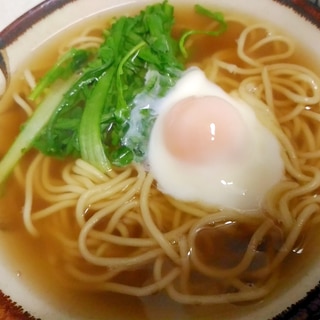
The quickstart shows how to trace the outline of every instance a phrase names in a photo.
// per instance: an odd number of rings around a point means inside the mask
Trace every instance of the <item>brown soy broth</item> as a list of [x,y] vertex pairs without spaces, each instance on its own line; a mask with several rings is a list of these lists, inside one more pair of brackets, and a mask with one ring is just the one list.
[[[109,293],[99,293],[85,292],[66,288],[59,279],[59,265],[55,264],[54,270],[43,256],[50,257],[48,246],[54,246],[50,249],[54,252],[59,250],[52,241],[48,244],[46,239],[32,237],[26,232],[21,219],[21,210],[24,199],[24,191],[12,176],[8,182],[6,191],[4,196],[0,198],[0,237],[3,249],[7,252],[8,262],[13,272],[26,284],[39,293],[39,296],[49,300],[51,304],[62,310],[71,310],[80,317],[86,318],[91,317],[103,319],[105,314],[114,319],[190,319],[204,317],[212,318],[213,313],[221,315],[244,314],[257,307],[256,302],[246,306],[227,305],[219,306],[183,306],[171,301],[165,294],[160,293],[150,297],[138,298]],[[25,119],[24,113],[13,103],[11,96],[13,92],[18,91],[22,83],[22,72],[18,72],[10,87],[8,93],[0,103],[11,105],[10,110],[0,116],[0,155],[4,154],[17,133],[21,122]],[[282,268],[287,269],[277,290],[273,292],[265,301],[259,302],[260,306],[271,301],[275,297],[285,291],[290,282],[298,279],[312,263],[312,259],[319,250],[317,245],[320,241],[320,235],[313,235],[313,239],[300,254],[292,254]],[[192,50],[189,59],[190,65],[205,58],[214,51],[219,49],[235,47],[237,38],[241,30],[241,24],[235,23],[229,25],[228,31],[223,37],[213,38],[206,36],[196,36],[192,39],[195,50]],[[55,60],[57,55],[55,47],[78,33],[82,28],[82,24],[67,33],[53,40],[35,56],[34,60],[28,61],[27,66],[41,76],[48,65],[52,64]],[[179,34],[191,25],[195,28],[201,28],[209,23],[207,18],[199,18],[189,9],[179,8],[176,15],[178,27],[174,33]],[[23,159],[23,168],[28,168],[34,153],[30,153]],[[145,272],[137,272],[133,276],[137,282],[145,280]],[[305,55],[300,52],[294,56],[293,62],[301,61]],[[57,173],[64,163],[57,161]],[[102,24],[103,19],[99,18],[98,24]],[[244,239],[250,235],[243,234]],[[43,66],[39,61],[46,62]],[[309,258],[307,263],[304,257]]]

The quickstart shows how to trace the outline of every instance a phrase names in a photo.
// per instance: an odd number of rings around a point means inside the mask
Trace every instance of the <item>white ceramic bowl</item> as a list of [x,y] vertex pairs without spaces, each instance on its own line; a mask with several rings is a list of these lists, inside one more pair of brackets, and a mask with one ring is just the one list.
[[[156,1],[124,0],[47,0],[31,10],[15,21],[0,33],[0,95],[4,93],[12,76],[19,67],[48,41],[53,39],[62,32],[94,17],[99,19],[108,13],[128,13],[130,7],[139,6]],[[190,0],[189,3],[199,3],[212,7],[216,6],[223,9],[232,10],[251,15],[257,19],[268,21],[284,30],[295,38],[309,53],[309,57],[320,57],[320,9],[317,9],[317,1],[255,0]],[[95,320],[94,311],[80,314],[77,309],[77,301],[73,301],[70,305],[66,306],[61,302],[53,302],[46,298],[46,291],[50,291],[49,287],[36,290],[29,287],[24,279],[29,276],[23,265],[13,265],[8,262],[6,250],[0,250],[0,290],[25,311],[29,312],[32,316],[46,320],[55,319],[87,319],[91,317]],[[315,250],[307,253],[308,261],[303,267],[300,273],[292,276],[292,281],[278,294],[271,307],[265,304],[253,307],[247,307],[236,315],[231,315],[229,319],[270,319],[304,298],[308,292],[315,287],[320,279],[320,250]],[[319,310],[320,302],[313,297],[320,294],[316,291],[300,303],[302,312],[309,312],[310,302]],[[10,313],[10,309],[16,314],[20,314],[19,319],[24,319],[20,312],[5,299],[0,298],[0,302],[4,305],[0,309]],[[150,315],[150,319],[163,319],[156,315],[152,315],[153,310],[146,307],[146,313]],[[174,314],[170,319],[189,319],[187,315]],[[109,314],[102,317],[106,319],[119,319],[114,315]],[[0,246],[4,246],[2,232],[0,228]],[[185,3],[185,0],[172,0],[171,3]],[[223,319],[219,316],[211,315],[209,319]],[[296,312],[297,308],[292,313]]]

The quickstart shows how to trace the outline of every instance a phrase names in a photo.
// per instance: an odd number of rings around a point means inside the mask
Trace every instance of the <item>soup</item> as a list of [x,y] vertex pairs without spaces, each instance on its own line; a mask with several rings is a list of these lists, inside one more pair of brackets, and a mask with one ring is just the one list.
[[[148,318],[153,311],[165,318],[211,317],[212,312],[248,312],[269,299],[279,286],[279,280],[284,270],[290,266],[287,277],[297,272],[291,264],[298,265],[307,249],[314,246],[307,237],[319,223],[317,195],[319,184],[318,156],[319,142],[317,111],[320,97],[317,87],[320,82],[310,67],[303,64],[293,41],[273,28],[236,14],[223,13],[228,28],[214,37],[197,30],[220,30],[221,16],[213,20],[195,12],[190,8],[176,8],[173,35],[178,39],[185,30],[196,30],[184,43],[188,54],[180,70],[180,61],[174,60],[178,68],[166,70],[174,83],[163,96],[155,100],[153,95],[146,97],[139,91],[138,98],[129,106],[135,106],[143,100],[143,106],[151,104],[165,108],[175,96],[176,88],[189,85],[185,77],[191,77],[192,87],[196,87],[193,75],[199,76],[202,85],[200,97],[214,96],[235,106],[241,105],[234,118],[236,123],[251,119],[248,126],[253,126],[258,140],[250,140],[249,149],[237,140],[235,150],[229,150],[240,164],[235,172],[249,170],[246,176],[264,177],[256,188],[266,186],[268,178],[263,170],[254,171],[257,163],[270,172],[282,171],[261,194],[253,193],[252,200],[239,201],[231,192],[224,203],[211,201],[220,190],[202,199],[208,187],[206,178],[199,194],[188,196],[168,192],[163,176],[175,177],[169,181],[169,185],[179,181],[196,181],[203,171],[196,166],[201,162],[207,171],[207,159],[192,156],[197,144],[188,143],[193,149],[176,152],[180,142],[168,153],[189,163],[180,167],[191,169],[181,174],[155,171],[158,159],[166,163],[165,152],[157,154],[163,140],[154,133],[162,116],[159,110],[148,118],[154,125],[147,134],[157,142],[148,142],[146,150],[138,130],[138,139],[124,146],[140,146],[131,163],[113,166],[104,172],[89,161],[68,155],[64,160],[46,156],[32,148],[19,162],[6,183],[6,191],[0,201],[3,235],[13,260],[19,261],[24,272],[17,271],[19,277],[29,273],[35,290],[44,291],[49,288],[48,298],[65,310],[79,308],[76,314],[85,318],[95,312],[101,318],[105,314],[139,319]],[[103,42],[102,30],[106,27],[104,22],[80,30],[77,36],[66,39],[58,52],[44,51],[41,55],[46,56],[44,66],[32,61],[22,79],[18,79],[3,101],[1,113],[1,130],[5,132],[1,155],[7,152],[23,121],[32,114],[42,97],[33,101],[28,100],[34,80],[39,81],[60,55],[74,47],[95,52]],[[231,168],[220,164],[217,171],[233,172],[236,165],[232,162]],[[184,92],[178,94],[180,100],[198,95]],[[247,155],[259,160],[247,169],[246,164],[251,162]],[[77,119],[77,109],[68,120]],[[114,131],[105,129],[112,134],[104,140],[114,137]],[[271,165],[273,159],[278,157],[281,161]],[[231,146],[235,138],[231,135],[229,139]],[[258,149],[261,141],[266,149]],[[267,151],[271,144],[272,158]],[[263,151],[264,163],[259,162]],[[221,311],[227,305],[230,310]],[[108,150],[111,159],[113,150]],[[185,14],[190,17],[186,23]],[[197,155],[204,151],[200,148]]]

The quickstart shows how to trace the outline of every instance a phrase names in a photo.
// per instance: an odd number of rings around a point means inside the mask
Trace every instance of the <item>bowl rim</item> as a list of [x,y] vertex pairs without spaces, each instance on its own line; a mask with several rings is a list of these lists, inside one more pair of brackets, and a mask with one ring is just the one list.
[[[2,30],[0,30],[0,69],[7,78],[8,76],[8,72],[2,50],[11,45],[21,37],[29,29],[40,21],[70,3],[76,2],[80,0],[44,0],[17,18]],[[320,0],[271,0],[289,8],[310,22],[320,30]],[[277,320],[288,319],[288,315],[292,316],[297,314],[298,311],[303,316],[302,312],[306,312],[314,307],[314,301],[317,301],[317,310],[320,310],[320,282],[311,290],[306,293],[305,297],[290,306],[280,314],[273,319]],[[24,317],[20,319],[36,319],[14,302],[0,289],[0,302],[5,301],[9,314],[16,315],[18,314]]]
[[8,46],[18,39],[21,36],[31,27],[51,14],[55,11],[62,8],[69,3],[77,1],[78,0],[43,0],[35,6],[28,10],[13,21],[2,30],[0,30],[0,50]]
[[302,17],[303,17],[313,24],[315,26],[320,29],[320,1],[318,0],[272,0],[279,3],[291,9],[297,13]]

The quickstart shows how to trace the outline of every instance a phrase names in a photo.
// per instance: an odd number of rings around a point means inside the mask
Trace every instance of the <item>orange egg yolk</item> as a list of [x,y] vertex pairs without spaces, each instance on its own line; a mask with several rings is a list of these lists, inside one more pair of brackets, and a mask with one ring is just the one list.
[[164,120],[164,140],[167,147],[173,156],[185,162],[192,163],[207,163],[217,159],[223,160],[237,157],[245,144],[246,130],[243,120],[239,111],[227,101],[217,96],[207,96],[197,97],[193,96],[181,100],[171,107],[167,113]]

